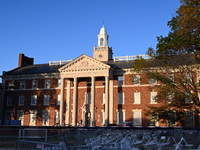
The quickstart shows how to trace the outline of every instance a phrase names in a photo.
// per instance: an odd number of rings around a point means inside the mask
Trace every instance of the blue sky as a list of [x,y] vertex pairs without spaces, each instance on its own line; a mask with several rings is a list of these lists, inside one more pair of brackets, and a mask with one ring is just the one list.
[[121,56],[145,54],[149,46],[155,48],[157,42],[156,37],[161,35],[166,36],[169,31],[166,23],[174,16],[177,9],[180,5],[179,0],[0,0],[0,50],[1,54],[0,61],[0,76],[3,71],[8,71],[18,66],[18,54],[23,53],[27,56],[35,58],[34,59],[35,64],[47,63],[50,61],[73,59],[83,54],[93,56],[93,48],[96,43],[97,45],[97,36],[104,22],[104,24],[109,36],[109,46],[113,48],[114,56]]

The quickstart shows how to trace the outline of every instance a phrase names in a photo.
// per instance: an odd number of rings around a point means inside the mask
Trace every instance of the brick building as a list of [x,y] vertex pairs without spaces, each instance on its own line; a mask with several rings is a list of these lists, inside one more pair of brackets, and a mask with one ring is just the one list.
[[[154,124],[145,114],[145,110],[148,110],[147,106],[160,105],[155,102],[154,98],[157,93],[156,87],[154,85],[158,83],[154,80],[143,81],[143,74],[138,74],[133,77],[131,75],[131,70],[133,66],[133,57],[117,57],[113,58],[112,48],[108,47],[108,36],[105,28],[102,27],[98,36],[98,46],[93,49],[93,58],[86,55],[82,55],[71,61],[59,61],[49,62],[49,64],[34,64],[34,59],[28,57],[23,54],[19,54],[18,67],[12,70],[3,73],[2,77],[2,81],[4,89],[4,111],[3,120],[21,120],[22,125],[31,125],[35,126],[46,125],[68,125],[75,126],[78,124],[85,126],[108,126],[109,124],[122,125],[125,123],[129,123],[135,126],[147,126],[151,125],[166,126],[166,124],[158,123]],[[191,122],[188,126],[195,126],[195,118],[194,114]]]

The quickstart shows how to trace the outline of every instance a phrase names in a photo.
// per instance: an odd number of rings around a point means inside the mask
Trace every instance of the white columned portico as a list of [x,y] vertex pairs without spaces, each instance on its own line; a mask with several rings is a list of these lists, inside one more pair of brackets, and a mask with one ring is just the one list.
[[60,107],[60,124],[61,126],[64,125],[63,117],[64,107],[64,85],[65,79],[63,78],[61,78],[61,94]]
[[75,126],[77,123],[77,92],[78,94],[77,89],[78,91],[77,80],[78,80],[75,76],[74,81],[74,86],[73,97],[74,95],[73,100],[73,107],[72,122],[72,126]]
[[109,122],[109,76],[105,76],[105,126],[108,126]]
[[91,102],[90,111],[91,113],[90,126],[95,126],[95,121],[96,123],[95,118],[95,77],[91,77],[91,82],[92,80],[91,85]]
[[112,79],[108,82],[110,82],[109,85],[109,124],[113,124],[113,119],[114,117],[113,116],[114,112],[113,108],[114,110],[114,103],[113,98],[114,94],[113,85],[113,79]]
[[69,125],[70,123],[70,111],[69,110],[70,106],[69,108],[70,104],[70,79],[67,79],[67,95],[66,99],[67,97],[66,102],[66,111],[65,116],[66,114],[65,119],[65,124]]

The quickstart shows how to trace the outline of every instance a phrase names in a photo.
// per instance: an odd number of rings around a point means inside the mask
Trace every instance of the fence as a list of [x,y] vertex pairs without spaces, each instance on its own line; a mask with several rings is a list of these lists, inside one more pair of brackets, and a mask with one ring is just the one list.
[[46,142],[47,138],[47,129],[43,129],[31,128],[27,128],[23,129],[20,129],[19,138],[27,138],[31,139],[36,138],[45,139]]
[[16,142],[15,149],[16,150],[68,150],[66,146],[63,142],[58,143],[60,144],[55,144],[42,142],[32,141],[23,140],[19,140]]

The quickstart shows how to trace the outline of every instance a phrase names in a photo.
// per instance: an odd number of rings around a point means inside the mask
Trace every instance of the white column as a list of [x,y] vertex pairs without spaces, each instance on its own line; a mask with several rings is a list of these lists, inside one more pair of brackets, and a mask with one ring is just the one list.
[[61,80],[61,94],[60,107],[60,125],[64,125],[63,119],[64,105],[64,83],[65,79],[63,77]]
[[95,126],[95,77],[92,77],[91,80],[92,80],[91,89],[91,100],[90,111],[91,113],[90,126]]
[[109,124],[109,78],[107,75],[105,78],[105,126],[108,126]]
[[113,84],[113,80],[114,79],[110,80],[109,89],[109,123],[112,124],[113,124],[113,120],[114,106],[114,101],[113,97],[114,93]]
[[66,99],[67,97],[66,102],[66,111],[65,115],[66,113],[65,118],[65,124],[69,125],[70,123],[70,119],[69,121],[70,117],[69,115],[70,113],[69,107],[70,109],[69,104],[70,106],[70,81],[71,80],[67,79],[67,95]]
[[72,122],[72,126],[76,126],[77,120],[76,116],[77,118],[77,92],[78,94],[77,89],[78,91],[77,82],[77,78],[74,78],[74,86],[73,97],[74,95],[73,100],[73,109],[72,120],[73,118]]

